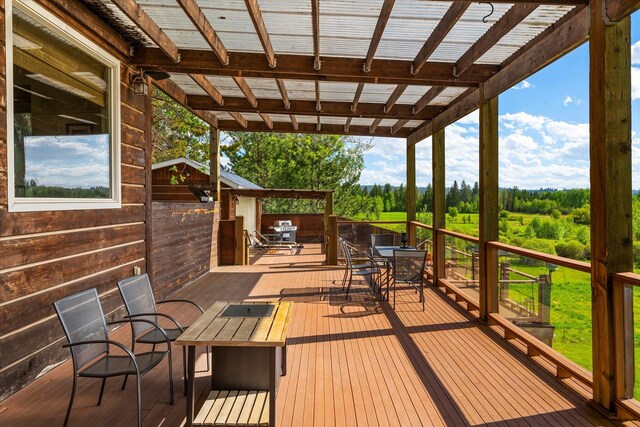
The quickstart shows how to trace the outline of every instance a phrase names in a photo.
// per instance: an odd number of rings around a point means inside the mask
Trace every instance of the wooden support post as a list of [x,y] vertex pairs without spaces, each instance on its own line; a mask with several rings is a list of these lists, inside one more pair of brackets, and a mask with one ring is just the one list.
[[212,188],[212,193],[211,195],[214,199],[214,201],[220,201],[220,136],[220,130],[210,126],[210,181]]
[[246,245],[244,235],[243,233],[244,229],[244,216],[235,216],[234,239],[234,265],[245,265],[246,255]]
[[234,219],[235,215],[235,208],[234,195],[229,194],[221,198],[221,220],[229,220]]
[[262,216],[263,212],[262,199],[260,198],[256,198],[256,210],[256,224],[255,226],[257,231],[261,233],[262,228]]
[[330,216],[334,215],[334,207],[333,192],[327,192],[325,197],[324,220],[324,239],[323,250],[326,254],[328,250],[328,245],[330,241],[329,226]]
[[632,311],[632,295],[621,286],[614,286],[611,273],[633,271],[631,205],[632,188],[631,177],[631,88],[630,41],[630,18],[626,18],[617,23],[610,23],[603,15],[603,0],[591,0],[591,23],[589,36],[590,68],[590,161],[591,253],[593,360],[593,400],[608,412],[615,412],[615,399],[631,397],[633,390],[633,331],[632,316],[627,315]]
[[409,245],[414,246],[416,245],[415,227],[410,226],[410,222],[416,220],[416,202],[417,198],[416,189],[416,173],[415,150],[415,145],[407,146],[406,157],[407,179],[406,189],[407,193],[406,201],[407,223],[406,231],[407,231]]
[[438,284],[438,280],[446,278],[445,261],[445,236],[439,231],[445,227],[445,128],[434,131],[432,138],[432,163],[433,197],[433,265],[434,283]]
[[488,251],[487,242],[497,241],[499,237],[498,228],[498,104],[498,97],[487,100],[482,100],[480,107],[480,136],[479,147],[480,169],[479,185],[480,191],[479,210],[480,214],[479,229],[480,253],[480,274],[479,281],[480,293],[479,297],[480,309],[480,317],[486,320],[488,313],[496,312],[498,308],[497,302],[498,294],[497,290],[498,286],[497,255],[496,251]]
[[327,265],[337,265],[338,257],[338,231],[337,216],[331,215],[329,217],[328,238],[328,242],[326,258]]
[[[146,271],[153,283],[154,276],[153,265],[153,229],[152,224],[153,210],[152,193],[153,181],[152,177],[153,151],[154,143],[153,145],[152,118],[152,92],[145,97],[145,110],[144,114],[145,120],[145,131],[144,135],[146,144],[145,147],[145,236],[145,247]],[[147,77],[147,85],[151,82]]]

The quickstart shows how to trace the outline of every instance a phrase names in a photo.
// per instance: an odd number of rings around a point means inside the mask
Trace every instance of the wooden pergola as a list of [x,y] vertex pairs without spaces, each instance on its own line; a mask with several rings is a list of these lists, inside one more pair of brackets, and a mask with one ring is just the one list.
[[[105,27],[93,25],[87,30],[118,49],[135,71],[166,71],[172,78],[153,83],[212,125],[212,171],[218,170],[219,130],[316,133],[395,137],[407,139],[408,220],[415,220],[415,144],[432,135],[433,148],[434,230],[445,228],[444,128],[472,111],[480,108],[480,313],[483,318],[497,310],[496,253],[486,250],[486,243],[498,240],[498,95],[586,41],[590,41],[591,270],[593,293],[593,399],[603,411],[616,412],[616,403],[633,395],[633,319],[628,316],[632,295],[630,287],[613,286],[613,273],[632,271],[631,194],[631,117],[630,14],[640,7],[639,0],[494,0],[491,5],[465,1],[381,0],[347,2],[314,0],[209,2],[193,0],[87,0],[82,4],[69,0],[41,0],[65,8],[66,18],[82,22],[87,7],[103,18]],[[434,274],[436,279],[443,273],[444,236],[436,233]],[[106,27],[117,29],[121,36],[114,36]]]

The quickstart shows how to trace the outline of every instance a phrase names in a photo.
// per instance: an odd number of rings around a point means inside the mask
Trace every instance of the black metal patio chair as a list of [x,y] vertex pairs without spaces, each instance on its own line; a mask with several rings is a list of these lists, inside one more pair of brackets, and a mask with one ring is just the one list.
[[[175,341],[189,326],[183,325],[173,316],[158,311],[157,306],[162,304],[175,303],[187,304],[198,310],[200,314],[204,313],[204,309],[193,301],[185,299],[176,299],[156,301],[153,292],[148,274],[144,273],[121,280],[117,284],[120,293],[124,302],[127,313],[127,318],[134,319],[139,318],[158,323],[159,317],[167,319],[176,327],[163,327],[164,332],[171,342]],[[132,323],[132,350],[135,350],[135,343],[146,344],[156,345],[164,342],[164,337],[157,329],[148,324],[140,324]],[[187,391],[186,356],[186,346],[182,346],[183,354],[183,379],[185,396]],[[208,348],[206,349],[207,371],[210,369],[209,352]],[[124,390],[128,376],[125,376],[122,387]]]
[[[343,290],[346,285],[346,294],[345,298],[348,298],[351,285],[353,280],[353,276],[359,276],[366,280],[375,295],[381,295],[379,279],[381,274],[380,266],[369,253],[359,250],[344,239],[340,239],[346,262],[346,268],[345,275],[343,279]],[[354,255],[366,259],[365,263],[353,263]]]
[[424,279],[427,256],[427,251],[421,250],[394,250],[393,255],[393,306],[395,310],[396,292],[397,283],[404,283],[413,286],[419,294],[419,301],[422,302],[422,311],[425,307],[424,292]]
[[[152,321],[145,319],[130,319],[106,323],[103,312],[96,289],[90,289],[52,303],[61,323],[68,341],[64,346],[70,348],[72,357],[74,374],[72,392],[64,423],[67,427],[75,397],[78,377],[103,378],[97,405],[101,404],[107,378],[124,375],[135,375],[137,388],[137,404],[138,426],[142,427],[141,406],[141,377],[168,356],[170,395],[170,404],[174,403],[172,364],[170,348],[170,341],[165,331]],[[137,354],[121,343],[109,339],[108,325],[120,324],[133,323],[143,324],[157,331],[158,335],[167,346],[167,350],[146,352]],[[115,355],[110,352],[112,346],[120,349],[126,354],[122,355]]]

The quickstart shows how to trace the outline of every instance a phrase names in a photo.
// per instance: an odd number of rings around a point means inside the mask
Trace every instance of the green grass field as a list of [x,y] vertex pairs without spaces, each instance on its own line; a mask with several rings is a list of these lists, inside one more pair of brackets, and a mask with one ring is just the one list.
[[[591,290],[589,274],[563,267],[559,267],[552,275],[550,321],[554,328],[553,348],[586,369],[592,370]],[[634,288],[634,341],[636,373],[634,396],[640,400],[640,289]],[[447,215],[447,228],[471,236],[478,236],[478,214],[460,214],[453,221]],[[523,305],[531,299],[537,307],[538,294],[537,285],[525,284],[511,284],[509,290],[509,298]],[[511,213],[508,220],[510,227],[516,235],[521,233],[534,218],[548,219],[548,216],[529,214]],[[539,266],[526,265],[517,257],[509,257],[511,267],[535,276],[548,273],[548,269],[543,265]],[[381,215],[380,221],[406,221],[406,212],[386,212]],[[382,225],[380,226],[397,232],[405,231],[405,225]],[[462,248],[463,243],[457,243]],[[517,278],[512,272],[512,278]],[[465,222],[461,219],[465,216]]]

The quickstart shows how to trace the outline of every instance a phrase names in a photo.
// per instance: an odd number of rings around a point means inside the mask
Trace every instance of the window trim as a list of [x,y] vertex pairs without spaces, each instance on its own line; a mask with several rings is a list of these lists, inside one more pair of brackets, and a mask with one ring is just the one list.
[[[121,146],[120,123],[120,61],[115,57],[44,8],[32,0],[7,0],[5,9],[6,33],[6,76],[7,148],[8,212],[46,211],[120,208],[122,204],[121,179]],[[13,119],[14,115],[13,60],[13,7],[15,7],[69,42],[76,48],[105,65],[110,71],[111,84],[109,98],[110,121],[109,126],[111,135],[110,142],[110,177],[112,197],[107,199],[81,198],[28,198],[15,196],[14,145]]]

